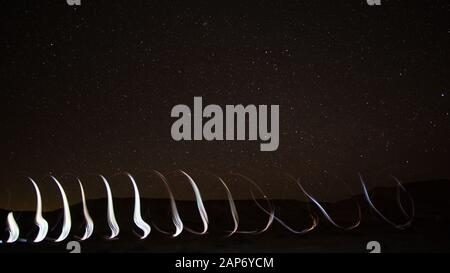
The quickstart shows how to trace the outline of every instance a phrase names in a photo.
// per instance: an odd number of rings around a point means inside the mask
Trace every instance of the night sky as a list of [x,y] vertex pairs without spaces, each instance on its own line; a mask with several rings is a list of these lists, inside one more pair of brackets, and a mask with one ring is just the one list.
[[[38,179],[49,173],[59,175],[68,171],[83,174],[98,172],[110,175],[120,171],[136,173],[153,168],[167,173],[180,168],[188,170],[194,175],[204,171],[224,175],[232,171],[239,171],[255,178],[262,175],[269,177],[273,169],[281,169],[303,179],[312,185],[341,180],[357,183],[357,172],[364,174],[372,185],[392,174],[406,182],[450,178],[449,158],[450,108],[449,1],[384,1],[377,7],[367,5],[366,1],[286,1],[282,4],[271,1],[238,1],[241,3],[208,1],[82,1],[81,7],[70,7],[63,1],[16,1],[1,1],[1,113],[1,184],[14,188],[24,173]],[[269,104],[280,104],[280,145],[276,152],[259,151],[260,141],[173,141],[169,132],[175,119],[170,117],[171,108],[179,103],[193,106],[193,96],[202,96],[204,104]],[[277,192],[278,181],[271,181],[271,188]]]

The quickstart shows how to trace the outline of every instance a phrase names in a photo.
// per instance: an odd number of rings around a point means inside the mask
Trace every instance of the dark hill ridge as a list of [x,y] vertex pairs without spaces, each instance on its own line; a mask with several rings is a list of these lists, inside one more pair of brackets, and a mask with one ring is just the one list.
[[[318,229],[306,235],[294,235],[276,222],[272,226],[267,232],[257,235],[235,235],[225,240],[225,230],[232,230],[233,224],[227,200],[208,200],[204,202],[210,221],[210,232],[204,236],[191,235],[186,230],[176,239],[160,233],[154,228],[153,223],[168,231],[173,231],[168,200],[158,199],[141,199],[143,218],[152,224],[153,231],[145,241],[139,241],[133,231],[137,231],[132,222],[133,198],[114,199],[116,215],[121,231],[118,241],[104,241],[102,237],[109,234],[106,218],[106,200],[102,199],[88,201],[89,210],[96,226],[93,238],[83,243],[85,251],[147,251],[154,252],[195,251],[279,251],[283,252],[298,251],[365,251],[365,241],[375,239],[385,243],[390,251],[448,251],[450,219],[447,209],[450,208],[450,180],[411,183],[404,185],[414,200],[416,215],[412,227],[402,231],[397,230],[374,214],[360,195],[350,199],[332,203],[321,203],[329,212],[336,221],[345,225],[353,222],[357,214],[355,200],[360,203],[362,211],[362,222],[360,227],[352,231],[340,230],[331,225],[321,216]],[[302,229],[309,225],[307,206],[305,202],[293,200],[274,200],[278,215],[293,228]],[[263,227],[267,221],[267,217],[255,204],[253,200],[235,200],[240,218],[240,227],[247,230]],[[395,188],[378,188],[370,192],[378,209],[391,219],[400,223],[404,220],[397,205]],[[183,223],[196,230],[201,230],[201,223],[195,202],[191,201],[176,201]],[[46,242],[35,246],[25,245],[20,243],[6,246],[0,246],[0,250],[16,251],[51,250],[64,251],[65,245]],[[28,212],[15,212],[23,236],[25,231],[32,231],[27,234],[31,239],[36,231],[33,222],[34,211]],[[84,222],[81,204],[71,206],[73,227],[70,237],[83,234]],[[55,238],[61,229],[62,219],[62,209],[44,214],[53,230],[48,234]],[[0,209],[0,217],[6,220],[6,211]],[[405,201],[405,209],[410,208]],[[264,201],[260,199],[261,205],[265,205]],[[313,207],[314,212],[319,213],[317,209]]]

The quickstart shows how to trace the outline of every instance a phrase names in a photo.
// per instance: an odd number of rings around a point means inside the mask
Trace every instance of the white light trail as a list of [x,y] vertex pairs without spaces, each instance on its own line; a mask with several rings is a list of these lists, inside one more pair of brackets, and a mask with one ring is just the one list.
[[408,195],[409,200],[411,204],[412,212],[410,217],[405,211],[401,203],[399,193],[399,189],[400,189],[407,193],[407,191],[406,190],[398,179],[394,177],[394,178],[397,183],[397,200],[401,209],[403,214],[409,218],[404,224],[397,224],[390,220],[386,217],[376,208],[371,199],[369,195],[368,191],[361,174],[359,174],[360,181],[363,189],[363,193],[365,198],[369,205],[375,212],[377,214],[385,221],[391,225],[398,229],[404,229],[410,226],[412,223],[414,216],[415,211],[414,204],[412,198]]
[[226,184],[221,177],[217,177],[224,187],[226,191],[227,198],[229,203],[230,209],[234,224],[234,228],[233,229],[229,234],[228,236],[230,236],[234,234],[238,230],[239,224],[239,217],[234,200],[232,195],[231,192]]
[[40,242],[45,239],[46,236],[48,232],[48,222],[43,218],[42,213],[42,201],[41,194],[39,188],[32,178],[28,177],[28,178],[34,186],[36,197],[37,202],[36,206],[35,223],[38,227],[39,229],[38,234],[34,240],[32,241],[36,243]]
[[187,177],[194,192],[195,197],[197,206],[201,219],[203,223],[203,231],[201,232],[196,232],[191,230],[189,231],[196,234],[200,234],[202,235],[207,233],[208,229],[208,224],[209,222],[207,213],[204,206],[200,191],[199,190],[196,184],[192,178],[185,172],[181,170],[179,170],[180,173]]
[[175,226],[175,233],[171,236],[174,238],[181,234],[183,230],[184,226],[184,225],[181,219],[177,208],[175,199],[166,178],[159,172],[155,170],[152,171],[157,174],[160,178],[165,186],[168,192],[170,200],[172,215],[172,220]]
[[[258,184],[248,177],[242,174],[236,173],[234,175],[242,178],[246,181],[253,185],[260,193],[268,205],[269,209],[269,211],[268,211],[264,209],[263,212],[267,214],[268,214],[269,217],[267,222],[265,226],[261,230],[249,231],[244,231],[240,230],[235,233],[248,234],[260,234],[268,230],[272,224],[275,218],[275,213],[272,205],[270,201],[267,196]],[[254,195],[253,191],[250,190],[250,193],[254,202],[256,203],[259,208],[263,207],[262,206],[258,206],[259,204]]]
[[358,220],[353,224],[347,227],[337,224],[332,218],[321,204],[305,190],[299,181],[297,179],[297,184],[305,195],[314,203],[324,216],[331,224],[338,228],[345,230],[351,230],[359,226],[361,222],[361,210],[359,204],[357,204],[358,212]]
[[16,242],[19,237],[20,231],[16,221],[14,217],[13,212],[9,212],[7,216],[7,223],[8,227],[9,237],[6,242],[8,243],[12,243]]
[[63,203],[63,208],[64,216],[63,225],[61,233],[57,239],[56,238],[55,242],[60,242],[65,240],[68,236],[70,232],[72,223],[71,222],[71,215],[69,203],[65,192],[62,186],[58,180],[53,176],[49,176],[56,184],[57,185],[60,192]]
[[100,177],[104,183],[107,193],[107,218],[108,224],[111,230],[111,235],[108,239],[113,239],[119,235],[120,231],[120,229],[118,223],[117,223],[114,210],[113,199],[112,193],[108,182],[104,176],[100,174],[99,175]]
[[142,217],[141,210],[140,196],[138,188],[136,183],[135,180],[131,174],[126,172],[127,173],[125,173],[130,180],[133,186],[134,192],[134,210],[133,219],[135,224],[142,230],[144,234],[141,237],[141,239],[145,239],[150,233],[151,232],[151,228],[149,224],[144,221]]
[[85,231],[85,232],[82,238],[80,239],[83,241],[89,238],[93,234],[94,228],[94,223],[89,213],[86,201],[86,198],[83,186],[80,180],[77,178],[80,188],[82,200],[83,210],[84,217],[86,222]]

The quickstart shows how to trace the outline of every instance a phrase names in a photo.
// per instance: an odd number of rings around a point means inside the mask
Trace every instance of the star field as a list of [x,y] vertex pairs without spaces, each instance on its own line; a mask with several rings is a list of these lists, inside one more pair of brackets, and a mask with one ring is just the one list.
[[[448,166],[450,102],[448,3],[444,0],[431,3],[389,1],[378,7],[370,7],[363,1],[289,1],[282,4],[269,1],[248,1],[236,5],[207,2],[168,4],[151,1],[132,2],[84,1],[80,7],[69,7],[62,1],[47,3],[30,3],[26,1],[8,1],[1,4],[2,100],[2,184],[14,180],[15,174],[28,173],[39,176],[49,172],[60,173],[67,171],[112,173],[123,170],[135,172],[150,168],[169,170],[180,168],[225,173],[232,170],[256,173],[275,166],[311,181],[323,182],[332,179],[356,180],[358,171],[374,177],[386,177],[393,174],[407,182],[450,177]],[[170,136],[170,109],[177,104],[192,104],[193,96],[202,96],[206,104],[280,104],[280,146],[276,152],[260,153],[257,141],[175,142]]]

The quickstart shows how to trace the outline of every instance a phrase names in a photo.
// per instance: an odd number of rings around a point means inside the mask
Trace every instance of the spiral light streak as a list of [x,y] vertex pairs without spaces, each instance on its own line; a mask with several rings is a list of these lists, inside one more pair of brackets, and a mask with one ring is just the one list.
[[32,178],[28,177],[29,181],[30,180],[34,187],[36,196],[36,206],[35,223],[38,227],[39,230],[37,235],[33,242],[37,243],[43,241],[45,238],[48,232],[48,222],[43,218],[42,213],[42,200],[40,191],[38,186]]
[[[236,233],[245,234],[260,234],[268,230],[272,224],[275,218],[275,212],[272,204],[265,193],[264,192],[258,185],[256,185],[258,184],[248,177],[242,174],[236,173],[234,175],[242,178],[254,186],[260,193],[263,197],[263,198],[267,203],[271,211],[263,210],[263,212],[269,215],[268,221],[267,222],[265,226],[261,230],[249,231],[236,231]],[[258,207],[259,203],[256,199],[253,192],[251,190],[250,193],[254,202],[256,203]]]
[[108,224],[111,230],[111,234],[109,238],[110,240],[115,238],[119,235],[120,231],[120,229],[115,216],[113,201],[113,197],[112,194],[111,189],[107,180],[103,175],[99,174],[99,176],[102,180],[104,183],[106,189],[107,195],[107,218]]
[[230,209],[232,216],[234,224],[234,228],[233,229],[228,235],[229,236],[233,235],[238,230],[239,224],[239,218],[235,203],[232,195],[231,192],[226,184],[221,177],[217,177],[224,187],[226,191],[227,198],[229,203]]
[[[281,224],[284,227],[289,231],[293,233],[298,235],[302,235],[307,233],[315,229],[318,225],[318,220],[310,214],[311,220],[312,218],[312,222],[311,226],[308,227],[303,229],[304,230],[297,230],[291,227],[287,224],[280,218],[278,217],[274,214],[273,216],[274,220]],[[268,211],[255,199],[256,204],[260,209],[266,213],[266,214],[271,215],[271,212]]]
[[[288,231],[294,234],[306,234],[316,228],[319,223],[319,217],[311,210],[311,206],[316,207],[327,221],[333,226],[343,230],[352,230],[360,225],[362,216],[360,204],[356,202],[358,213],[358,219],[348,227],[338,224],[320,202],[304,188],[300,181],[289,174],[282,172],[288,177],[289,181],[295,183],[296,189],[300,189],[308,202],[302,204],[307,206],[309,216],[312,221],[311,225],[302,229],[294,228],[286,223],[282,218],[278,210],[260,186],[252,179],[240,173],[230,173],[250,184],[249,192],[251,199],[262,212],[264,217],[268,216],[267,220],[263,219],[264,227],[255,226],[253,230],[241,230],[241,223],[237,207],[238,203],[234,199],[231,190],[223,178],[214,175],[223,187],[226,194],[226,200],[222,200],[224,206],[228,207],[232,216],[233,226],[232,230],[224,230],[227,237],[237,234],[260,234],[268,230],[275,220]],[[195,198],[195,203],[203,225],[202,231],[195,231],[185,226],[180,216],[174,195],[168,181],[164,175],[156,170],[151,170],[150,173],[155,174],[162,181],[169,197],[171,218],[175,228],[175,232],[167,232],[160,229],[157,224],[152,222],[152,226],[143,219],[141,197],[138,185],[133,175],[127,172],[122,173],[129,179],[132,185],[134,194],[134,203],[133,218],[134,224],[144,233],[139,235],[140,239],[146,239],[153,228],[174,238],[180,235],[185,229],[191,233],[201,235],[207,234],[209,229],[209,219],[201,193],[194,179],[186,172],[182,170],[176,170],[188,181]],[[358,174],[362,189],[362,194],[371,211],[373,211],[385,222],[394,227],[401,230],[410,226],[415,216],[415,206],[411,196],[401,182],[396,177],[392,177],[397,184],[396,193],[398,205],[407,222],[398,224],[386,217],[374,204],[362,175]],[[62,229],[60,235],[53,242],[60,242],[66,240],[70,233],[72,225],[71,213],[67,195],[62,185],[54,175],[48,175],[57,186],[62,200],[62,213],[55,211],[60,217],[55,227],[62,221]],[[46,239],[49,232],[49,225],[43,216],[43,208],[41,192],[37,184],[31,177],[26,177],[33,186],[36,198],[36,210],[34,216],[34,222],[38,229],[37,236],[31,241],[37,243]],[[105,186],[107,196],[107,219],[111,234],[107,239],[115,239],[120,232],[114,209],[113,197],[110,185],[105,176],[98,174]],[[94,222],[89,213],[84,188],[80,179],[76,176],[80,189],[85,227],[83,236],[79,239],[83,241],[93,236],[94,228]],[[26,242],[27,240],[19,238],[21,231],[13,213],[11,210],[6,217],[6,224],[9,235],[7,239],[0,240],[0,244],[20,242]],[[401,194],[403,191],[410,203],[407,207],[409,211],[405,209]]]
[[8,227],[9,237],[6,242],[9,243],[13,243],[17,241],[19,237],[20,233],[20,231],[16,221],[14,217],[13,212],[9,212],[7,216],[7,223]]
[[80,180],[80,179],[77,178],[78,183],[79,183],[82,201],[83,211],[84,218],[86,223],[85,230],[85,231],[84,235],[79,239],[83,241],[89,238],[90,238],[93,233],[94,229],[94,223],[89,213],[87,205],[86,200],[85,192],[82,184]]
[[144,234],[140,237],[140,239],[144,239],[150,234],[151,230],[151,228],[149,224],[144,221],[142,217],[141,210],[140,196],[138,188],[134,178],[133,177],[130,173],[125,173],[126,175],[130,180],[133,186],[134,192],[134,210],[133,219],[135,224],[142,230]]
[[[402,211],[409,219],[403,224],[397,224],[390,220],[381,213],[375,206],[372,201],[370,197],[366,186],[361,174],[359,174],[360,181],[363,189],[363,193],[365,198],[369,205],[374,211],[378,216],[379,216],[385,221],[394,227],[398,229],[404,229],[410,226],[412,223],[414,216],[414,204],[411,197],[408,193],[408,196],[411,203],[412,211],[412,212],[411,216],[407,215],[402,205],[401,204],[399,197],[399,193],[397,193],[397,198],[400,205],[400,207]],[[399,180],[395,178],[397,185],[398,189],[400,189],[407,193],[406,189],[403,186]]]
[[321,212],[326,219],[333,225],[338,228],[345,230],[351,230],[359,226],[361,222],[361,210],[359,205],[357,205],[358,209],[358,220],[353,224],[347,227],[342,226],[336,223],[327,212],[320,203],[305,190],[299,181],[297,181],[297,185],[299,186],[302,191],[308,198],[310,200],[314,203]]
[[161,179],[161,180],[165,186],[165,187],[168,192],[170,200],[172,216],[172,220],[175,226],[175,233],[171,236],[174,238],[181,234],[183,230],[184,226],[184,225],[180,217],[178,210],[173,193],[171,190],[166,178],[159,172],[155,170],[152,171]]
[[52,180],[56,183],[60,192],[63,203],[63,206],[64,218],[62,230],[60,236],[54,241],[56,242],[60,242],[65,240],[68,236],[70,232],[72,223],[71,222],[71,215],[69,203],[65,192],[62,186],[58,180],[53,176],[50,176]]
[[[413,217],[414,219],[415,213],[415,209],[414,202],[411,196],[404,187],[400,181],[395,177],[393,177],[397,184],[397,202],[401,210],[404,215],[405,216],[411,220],[409,224],[409,226],[412,222]],[[411,215],[408,214],[405,210],[401,201],[400,191],[402,191],[406,193],[410,202],[411,206]]]
[[[291,227],[275,214],[274,219],[280,224],[289,231],[293,233],[298,235],[302,235],[307,233],[313,230],[318,226],[319,220],[311,214],[309,203],[307,205],[309,213],[309,217],[310,217],[312,221],[311,226],[308,227],[301,230],[297,230]],[[295,178],[291,175],[288,173],[284,173],[283,171],[283,175],[285,175],[288,179],[296,184],[297,184],[297,182]],[[258,206],[262,209],[266,211],[266,213],[268,213],[265,209],[261,207],[258,201]]]
[[186,177],[187,177],[190,184],[194,192],[194,193],[196,200],[197,207],[201,217],[201,219],[203,223],[203,227],[204,227],[202,232],[198,232],[185,228],[189,231],[193,233],[202,235],[207,233],[208,229],[208,224],[209,222],[207,213],[202,200],[201,194],[196,184],[192,178],[185,172],[181,170],[178,171]]

